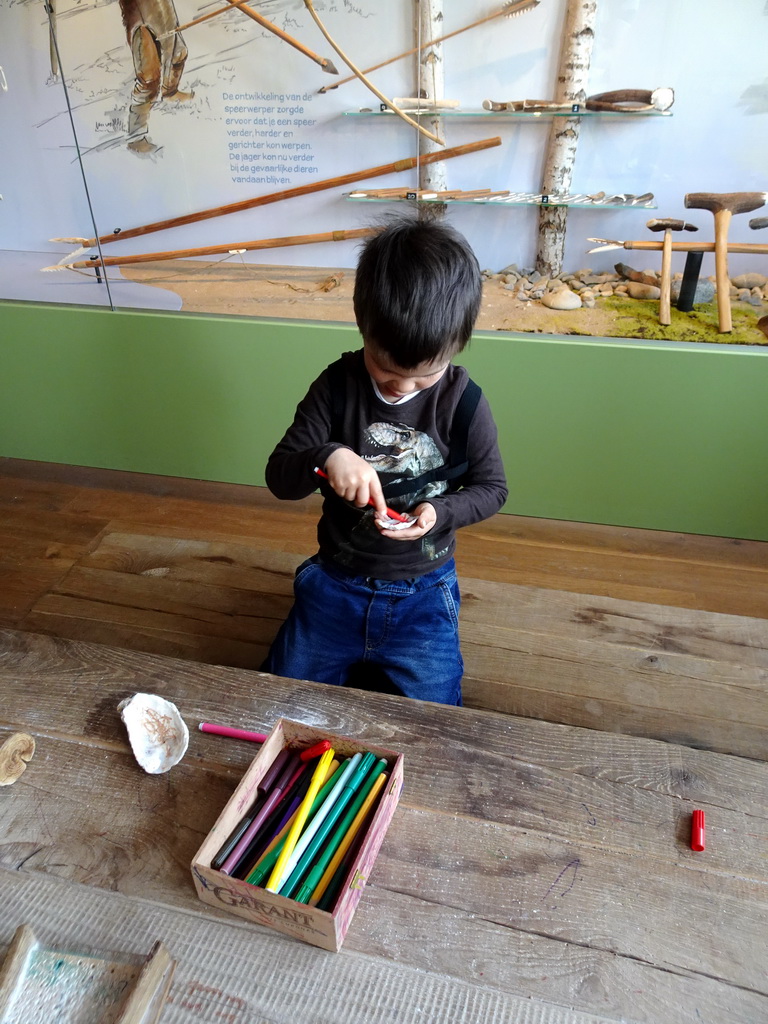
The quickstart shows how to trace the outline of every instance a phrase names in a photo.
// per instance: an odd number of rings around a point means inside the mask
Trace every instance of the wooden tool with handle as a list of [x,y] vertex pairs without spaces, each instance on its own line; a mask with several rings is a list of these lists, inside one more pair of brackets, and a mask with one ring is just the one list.
[[672,249],[672,232],[685,230],[690,231],[698,231],[697,227],[682,220],[669,218],[650,219],[645,225],[653,232],[664,231],[662,254],[662,261],[660,279],[659,323],[664,326],[671,324],[671,271]]
[[730,281],[728,271],[728,233],[732,215],[750,212],[763,206],[768,198],[768,192],[735,192],[733,193],[691,193],[686,195],[684,201],[685,207],[689,209],[705,209],[713,213],[715,228],[715,263],[719,329],[719,333],[730,333],[732,329],[730,294]]
[[[663,243],[649,240],[614,240],[595,238],[589,238],[588,241],[600,243],[598,247],[586,251],[590,253],[620,249],[651,251],[663,251]],[[734,253],[756,255],[768,255],[768,243],[735,243],[729,242],[727,248],[729,253]],[[672,242],[671,247],[673,252],[715,253],[715,244],[711,242]]]

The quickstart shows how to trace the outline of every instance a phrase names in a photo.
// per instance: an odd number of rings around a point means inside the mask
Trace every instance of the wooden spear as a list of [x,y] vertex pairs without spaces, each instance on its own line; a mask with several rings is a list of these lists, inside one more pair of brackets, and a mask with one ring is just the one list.
[[239,212],[256,207],[372,178],[415,168],[418,164],[438,160],[443,160],[476,152],[501,145],[501,138],[498,136],[446,149],[419,157],[411,157],[339,176],[233,203],[125,230],[117,229],[111,234],[87,239],[81,238],[55,238],[50,241],[78,244],[87,249],[99,243],[103,245],[112,242]]
[[358,79],[388,108],[405,122],[415,128],[420,135],[443,147],[446,143],[438,135],[430,131],[407,114],[374,85],[341,48],[330,33],[315,10],[312,0],[304,0],[304,5],[320,30],[330,45]]
[[[520,0],[516,2],[508,0],[498,10],[458,29],[444,35],[426,41],[418,46],[398,54],[384,61],[361,70],[366,74],[453,37],[501,16],[514,16],[537,7],[541,0]],[[325,93],[351,81],[357,77],[353,75],[334,82],[319,89],[318,93]]]
[[[588,250],[588,253],[612,250],[622,248],[626,249],[650,251],[663,251],[663,242],[639,240],[635,241],[622,241],[591,238],[587,241],[603,243],[597,248]],[[672,242],[672,251],[679,252],[695,252],[706,253],[715,252],[715,242]],[[768,254],[768,244],[754,243],[742,243],[728,242],[727,248],[729,253],[751,254]]]
[[178,27],[165,35],[170,35],[180,32],[226,12],[233,7],[237,8],[265,29],[271,32],[319,65],[325,71],[331,74],[338,75],[338,70],[330,60],[320,57],[300,42],[246,4],[243,0],[226,0],[230,6],[217,9]]
[[273,238],[237,243],[115,257],[99,258],[59,264],[41,269],[46,272],[70,269],[83,269],[126,265],[208,255],[237,254],[241,252],[314,243],[348,240],[370,236],[378,229],[368,228],[336,230],[332,232]]

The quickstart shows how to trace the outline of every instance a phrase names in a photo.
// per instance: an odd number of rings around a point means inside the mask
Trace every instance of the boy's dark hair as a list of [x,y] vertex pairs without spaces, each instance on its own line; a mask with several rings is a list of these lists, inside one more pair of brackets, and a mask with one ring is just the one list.
[[432,220],[419,220],[408,217],[392,221],[364,244],[357,266],[353,299],[356,320],[363,338],[390,356],[395,365],[403,369],[410,369],[422,363],[436,361],[444,352],[451,356],[466,347],[479,311],[482,295],[482,278],[477,260],[466,238],[449,226]]

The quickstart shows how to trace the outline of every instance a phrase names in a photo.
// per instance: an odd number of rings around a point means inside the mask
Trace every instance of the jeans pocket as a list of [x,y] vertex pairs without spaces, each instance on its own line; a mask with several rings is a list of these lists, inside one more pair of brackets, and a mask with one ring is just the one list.
[[313,573],[312,571],[319,568],[315,559],[311,558],[306,560],[297,567],[294,578],[294,591],[297,591],[302,584],[307,582],[309,578]]
[[459,620],[458,617],[460,605],[460,596],[455,575],[452,579],[449,577],[439,582],[439,589],[441,594],[450,620],[453,626],[454,631],[458,631]]

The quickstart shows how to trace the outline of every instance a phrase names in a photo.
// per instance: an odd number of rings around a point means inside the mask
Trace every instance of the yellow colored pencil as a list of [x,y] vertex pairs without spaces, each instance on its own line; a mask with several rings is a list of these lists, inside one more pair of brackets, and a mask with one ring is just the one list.
[[[252,865],[251,870],[260,864],[264,858],[277,844],[283,837],[290,828],[300,808],[297,808],[279,832],[274,837],[256,862]],[[334,759],[331,763],[321,785],[325,785],[337,769],[341,761]]]
[[305,796],[297,811],[280,854],[266,885],[266,890],[275,893],[279,890],[287,863],[297,843],[314,801],[323,783],[329,766],[335,755],[333,748],[329,748],[321,757],[315,770],[309,787]]
[[342,842],[311,895],[308,906],[316,906],[323,895],[366,817],[380,790],[388,777],[383,772],[375,781],[370,791],[351,824]]

